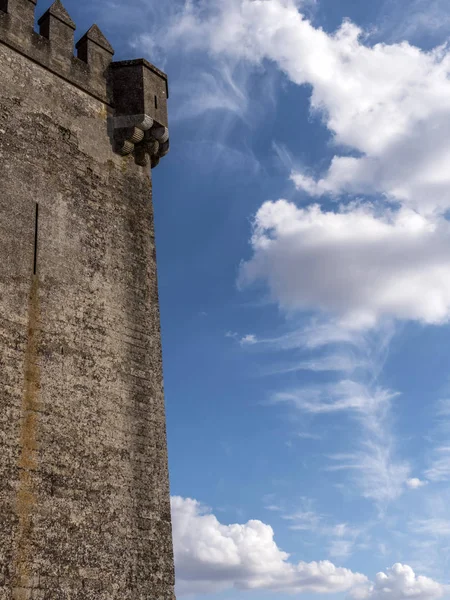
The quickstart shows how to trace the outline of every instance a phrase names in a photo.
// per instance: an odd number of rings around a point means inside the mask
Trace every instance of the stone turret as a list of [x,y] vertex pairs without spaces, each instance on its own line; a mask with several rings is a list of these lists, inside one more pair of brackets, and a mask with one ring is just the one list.
[[113,63],[113,94],[116,111],[115,123],[117,148],[119,152],[126,155],[134,151],[139,162],[146,165],[146,156],[151,158],[152,166],[156,166],[162,156],[166,155],[169,149],[169,140],[167,112],[168,86],[166,75],[147,61],[142,59],[138,60]]
[[36,0],[0,0],[0,485],[0,598],[15,600],[138,600],[143,599],[174,600],[174,575],[167,452],[152,193],[152,170],[169,150],[167,76],[146,60],[113,62],[114,49],[95,24],[74,44],[75,23],[59,0],[39,18],[39,33],[34,30]]

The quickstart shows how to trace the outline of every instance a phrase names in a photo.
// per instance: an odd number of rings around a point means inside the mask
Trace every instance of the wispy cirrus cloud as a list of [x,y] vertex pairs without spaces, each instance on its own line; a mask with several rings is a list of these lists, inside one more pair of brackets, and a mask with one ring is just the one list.
[[289,530],[297,532],[309,532],[314,534],[315,538],[318,542],[318,546],[326,548],[327,556],[333,559],[346,560],[352,555],[356,548],[361,546],[362,542],[367,536],[368,523],[365,528],[354,527],[346,523],[331,524],[329,516],[318,513],[314,510],[313,502],[307,498],[302,498],[301,508],[291,512],[282,509],[282,518],[289,523]]
[[408,11],[404,10],[405,6],[402,0],[384,0],[380,7],[380,13],[378,23],[373,32],[373,38],[386,42],[397,43],[406,40],[414,42],[425,41],[429,45],[432,41],[435,45],[446,41],[450,32],[450,17],[446,0],[411,0],[408,4]]
[[395,436],[392,432],[390,419],[393,401],[398,395],[394,392],[381,388],[371,388],[366,385],[349,380],[342,380],[336,383],[275,393],[273,400],[278,403],[287,403],[295,407],[298,411],[310,414],[318,418],[323,415],[343,413],[348,415],[358,423],[359,436],[355,431],[348,452],[330,454],[328,458],[330,462],[325,469],[331,473],[348,471],[351,479],[360,491],[363,497],[374,501],[381,507],[398,498],[403,492],[410,476],[411,467],[407,461],[398,459]]
[[429,459],[429,463],[424,475],[430,481],[436,483],[450,481],[450,445],[448,442],[448,436],[450,432],[450,398],[446,397],[440,400],[436,408],[436,423],[435,430],[432,435],[434,445]]
[[[346,450],[327,454],[328,464],[325,468],[330,473],[348,473],[350,482],[354,483],[355,489],[365,498],[375,502],[380,510],[402,494],[410,479],[411,465],[399,456],[396,438],[392,425],[393,405],[400,396],[397,392],[381,386],[377,381],[386,359],[390,340],[394,331],[390,326],[371,334],[358,332],[354,339],[355,345],[351,344],[352,336],[344,337],[345,343],[335,343],[334,339],[341,339],[341,335],[336,335],[342,328],[331,327],[331,337],[321,335],[313,339],[314,345],[320,338],[322,350],[326,352],[328,339],[332,340],[336,358],[342,352],[344,358],[351,347],[354,361],[365,365],[359,372],[359,379],[337,377],[326,384],[322,382],[283,389],[272,394],[272,402],[280,406],[284,405],[297,413],[309,416],[314,421],[310,425],[310,433],[314,434],[320,420],[330,416],[347,418],[348,441]],[[294,337],[305,347],[305,338],[300,334]]]
[[425,476],[432,482],[444,482],[450,480],[450,445],[439,445],[434,449],[431,464],[425,472]]
[[[352,330],[328,320],[317,326],[310,324],[279,337],[253,340],[254,345],[269,352],[272,357],[278,352],[313,351],[318,353],[316,358],[282,367],[267,368],[262,374],[283,374],[306,370],[316,374],[326,370],[336,376],[329,383],[305,384],[276,391],[271,394],[271,404],[287,407],[300,415],[308,415],[309,431],[298,431],[294,434],[305,439],[322,439],[316,433],[320,420],[328,416],[343,417],[347,419],[348,452],[329,453],[327,471],[331,473],[349,473],[348,481],[354,484],[354,489],[365,498],[375,502],[380,510],[401,496],[407,487],[412,488],[415,482],[411,476],[411,467],[408,461],[399,457],[396,439],[392,426],[393,405],[400,394],[377,383],[388,354],[389,343],[395,330],[388,322],[384,327],[369,331]],[[341,377],[348,373],[359,378]]]
[[416,534],[429,536],[436,537],[450,537],[450,519],[448,520],[441,518],[434,518],[433,517],[426,519],[419,519],[413,522],[411,527]]

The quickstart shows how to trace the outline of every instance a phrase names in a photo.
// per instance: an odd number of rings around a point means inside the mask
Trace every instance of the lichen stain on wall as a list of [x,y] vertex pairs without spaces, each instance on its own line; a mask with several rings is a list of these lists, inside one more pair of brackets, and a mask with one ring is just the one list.
[[19,446],[20,452],[18,464],[19,470],[19,486],[16,501],[16,512],[18,519],[18,528],[14,567],[15,577],[15,584],[13,592],[13,600],[27,600],[30,586],[30,574],[31,544],[33,521],[33,512],[37,501],[33,483],[33,474],[38,468],[37,452],[38,448],[37,439],[38,424],[40,405],[39,395],[40,389],[40,371],[38,359],[39,341],[39,280],[37,275],[34,275],[30,291],[28,306],[28,320],[27,343],[24,365],[24,388],[22,404]]

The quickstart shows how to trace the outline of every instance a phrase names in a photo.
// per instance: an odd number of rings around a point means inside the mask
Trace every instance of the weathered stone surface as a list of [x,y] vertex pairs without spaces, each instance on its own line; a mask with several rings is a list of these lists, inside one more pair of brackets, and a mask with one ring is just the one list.
[[[150,170],[139,165],[133,155],[122,157],[114,151],[113,128],[115,110],[107,74],[95,71],[95,84],[87,64],[86,85],[64,73],[66,56],[29,59],[38,35],[18,26],[16,17],[0,12],[0,312],[0,599],[173,600],[174,580],[156,269]],[[27,10],[34,2],[20,0]]]

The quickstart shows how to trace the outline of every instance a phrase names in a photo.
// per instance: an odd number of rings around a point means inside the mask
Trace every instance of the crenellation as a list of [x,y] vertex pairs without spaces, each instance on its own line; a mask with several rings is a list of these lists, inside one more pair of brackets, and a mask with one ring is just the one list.
[[43,15],[39,19],[38,24],[40,28],[39,32],[41,36],[49,40],[52,47],[56,47],[54,54],[58,54],[61,58],[66,57],[73,58],[75,24],[66,10],[60,0],[56,0]]
[[22,24],[31,30],[34,28],[35,12],[35,8],[38,0],[0,0],[0,11],[1,11],[7,14],[12,18],[19,20]]
[[92,70],[99,75],[105,76],[107,70],[111,63],[114,52],[113,48],[96,24],[94,24],[82,37],[76,44],[77,54],[78,58],[89,65]]
[[2,43],[99,100],[112,107],[112,93],[109,81],[109,73],[104,69],[96,68],[96,61],[90,62],[74,56],[74,39],[75,25],[60,0],[56,0],[52,5],[39,19],[39,34],[34,29],[36,0],[0,0],[0,34],[0,43]]

